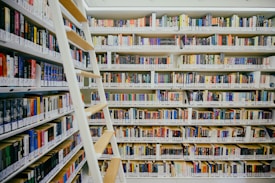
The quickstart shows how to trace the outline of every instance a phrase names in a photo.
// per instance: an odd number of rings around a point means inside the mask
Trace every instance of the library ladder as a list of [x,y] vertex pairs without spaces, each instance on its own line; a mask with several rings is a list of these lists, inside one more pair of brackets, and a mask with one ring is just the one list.
[[[82,0],[49,0],[50,8],[52,12],[54,26],[57,39],[63,64],[64,70],[70,91],[75,112],[76,120],[78,124],[79,131],[83,144],[90,173],[94,183],[109,183],[118,182],[125,183],[126,181],[122,165],[116,138],[115,137],[114,131],[110,115],[102,82],[94,50],[84,7]],[[83,101],[77,79],[77,75],[81,75],[83,77],[94,78],[97,84],[97,88],[100,98],[100,103],[87,108],[86,109]],[[92,63],[93,72],[89,72],[75,69],[72,58],[69,43],[73,44],[88,52]],[[106,127],[107,128],[97,142],[94,144],[89,130],[88,117],[101,110],[103,110]],[[109,143],[111,143],[113,154],[106,173],[102,176],[99,166],[99,158]],[[64,25],[63,17],[66,12],[67,17],[72,18],[81,24],[83,32],[84,32],[85,40],[70,28]]]

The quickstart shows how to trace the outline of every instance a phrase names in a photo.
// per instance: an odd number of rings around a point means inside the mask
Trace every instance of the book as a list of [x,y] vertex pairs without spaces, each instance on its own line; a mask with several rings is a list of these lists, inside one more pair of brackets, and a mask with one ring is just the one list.
[[0,77],[1,85],[4,86],[5,86],[6,83],[5,80],[7,76],[7,66],[6,55],[4,53],[0,53]]
[[11,32],[11,21],[10,12],[10,8],[8,7],[4,7],[4,16],[5,16],[4,20],[5,24],[4,29],[6,32]]
[[5,103],[5,99],[0,99],[0,134],[3,134],[4,132],[4,111]]
[[17,124],[18,120],[17,121],[18,113],[18,106],[17,102],[18,102],[17,98],[11,98],[10,100],[11,104],[9,105],[11,105],[10,114],[11,119],[10,122],[11,122],[11,126],[12,130],[16,130],[18,127],[18,122]]
[[4,115],[3,119],[4,121],[3,120],[4,128],[4,132],[6,133],[10,131],[11,131],[11,99],[5,99],[3,105],[4,103],[3,111]]

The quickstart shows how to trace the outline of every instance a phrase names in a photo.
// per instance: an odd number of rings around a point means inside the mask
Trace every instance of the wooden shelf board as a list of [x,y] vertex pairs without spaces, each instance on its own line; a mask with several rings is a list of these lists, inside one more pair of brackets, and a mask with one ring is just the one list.
[[114,132],[109,130],[108,132],[107,129],[95,144],[94,146],[96,153],[100,153],[101,154],[105,149],[110,142],[111,139],[114,134]]
[[67,34],[68,39],[73,42],[73,43],[77,45],[83,49],[87,51],[88,50],[93,50],[93,47],[86,41],[73,31],[71,30],[66,32]]
[[113,158],[112,158],[105,175],[103,181],[105,183],[115,183],[116,178],[119,168],[121,159],[120,161],[120,158],[115,157]]
[[93,73],[91,72],[84,71],[80,70],[75,70],[77,71],[76,74],[82,76],[90,78],[99,78],[102,76]]
[[72,14],[77,21],[82,22],[86,22],[87,20],[85,16],[83,14],[79,9],[75,3],[71,0],[59,0],[62,5]]
[[87,115],[89,116],[101,110],[108,105],[106,104],[108,103],[99,103],[101,104],[97,104],[87,108],[85,110],[86,113],[90,113]]

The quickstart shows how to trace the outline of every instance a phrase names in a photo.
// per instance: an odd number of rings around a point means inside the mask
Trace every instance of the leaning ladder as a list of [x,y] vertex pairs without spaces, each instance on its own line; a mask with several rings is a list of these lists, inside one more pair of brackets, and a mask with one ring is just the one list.
[[[78,124],[80,134],[83,144],[90,173],[94,183],[114,183],[117,179],[117,173],[121,183],[126,183],[126,181],[117,144],[111,119],[101,78],[96,59],[95,51],[94,50],[85,11],[82,0],[76,0],[77,6],[73,0],[49,0],[50,8],[52,12],[55,31],[60,51],[64,69],[75,112],[76,120]],[[100,103],[85,109],[76,75],[84,77],[93,78],[96,80],[98,92],[100,97]],[[69,46],[69,42],[88,52],[92,63],[93,73],[75,69],[72,58]],[[94,144],[89,130],[88,117],[101,110],[103,111],[107,129],[96,143]],[[64,7],[66,12],[67,11],[81,24],[86,40],[83,39],[68,27],[64,26],[63,15]],[[98,162],[99,158],[109,143],[110,143],[113,151],[113,157],[112,157],[109,165],[104,177],[101,174]]]

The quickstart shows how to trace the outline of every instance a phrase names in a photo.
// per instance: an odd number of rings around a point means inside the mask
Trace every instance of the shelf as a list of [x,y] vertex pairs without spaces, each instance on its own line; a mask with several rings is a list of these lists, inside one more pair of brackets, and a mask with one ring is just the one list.
[[59,0],[62,5],[70,12],[77,21],[82,22],[86,22],[87,20],[85,16],[83,14],[79,9],[75,3],[74,4],[73,0]]
[[29,3],[22,1],[18,1],[16,4],[16,0],[3,0],[3,2],[4,2],[15,9],[20,12],[27,17],[31,17],[32,21],[34,21],[34,22],[42,27],[44,27],[48,30],[52,32],[54,32],[54,28],[53,23],[50,19],[48,19],[45,17],[43,17],[42,12],[36,14],[36,10],[35,12],[30,5],[27,4]]
[[110,141],[114,134],[114,131],[109,131],[111,130],[107,131],[107,129],[97,141],[94,145],[95,151],[96,153],[100,154],[105,150],[107,146],[110,142]]
[[[51,181],[62,169],[65,165],[71,161],[72,157],[76,155],[83,146],[84,145],[80,144],[78,145],[60,162],[59,163],[53,170],[52,168],[52,171],[45,177],[44,178],[40,183],[46,183]],[[82,167],[84,165],[85,161],[84,159],[79,166],[77,170],[74,170],[74,173],[78,172],[80,167]],[[70,178],[72,181],[71,177]]]
[[[185,157],[181,156],[175,157],[171,156],[166,158],[156,158],[156,155],[143,155],[143,157],[141,157],[133,155],[125,155],[127,156],[122,155],[122,161],[161,161],[165,162],[172,161],[214,161],[212,160],[219,161],[238,161],[238,160],[242,161],[261,160],[266,161],[271,160],[275,160],[275,157],[263,157],[257,158],[235,157],[221,157],[217,156],[201,157]],[[103,154],[101,158],[100,156],[100,160],[108,160],[110,159],[112,155],[107,154]]]
[[[113,119],[113,121],[114,125],[123,126],[134,126],[138,125],[143,126],[274,126],[275,122],[271,121],[264,120],[263,119],[261,123],[260,120],[238,120],[240,121],[221,120],[218,123],[218,119],[216,123],[211,120],[190,120],[190,122],[187,121],[189,120],[179,119],[155,119],[157,120],[151,119],[142,119],[138,120],[134,119]],[[105,120],[103,119],[90,119],[89,122],[90,125],[105,125]]]
[[80,70],[76,70],[76,74],[84,77],[93,78],[99,78],[102,76],[98,75],[97,75],[91,72],[82,71]]
[[0,140],[2,140],[15,135],[21,133],[25,131],[36,127],[46,123],[63,116],[69,114],[73,112],[73,110],[68,110],[70,111],[64,112],[61,114],[59,114],[56,116],[51,117],[37,122],[23,127],[10,132],[6,133],[0,135]]
[[89,116],[101,110],[107,106],[107,103],[100,103],[89,107],[85,109],[85,111],[87,115],[88,116]]
[[216,72],[251,72],[255,71],[270,72],[275,72],[275,68],[269,67],[263,67],[255,65],[255,66],[251,65],[247,66],[243,65],[221,65],[223,64],[218,65],[196,64],[188,64],[190,65],[184,64],[180,65],[180,68],[177,68],[172,65],[165,65],[143,64],[109,64],[111,65],[105,64],[101,64],[99,69],[103,72],[109,71],[116,72],[131,72],[129,71],[135,72],[139,71],[148,72],[154,71],[171,72],[190,72],[191,69],[193,73],[194,72],[199,71],[203,72],[207,72],[211,71]]
[[228,34],[249,35],[257,35],[255,34],[267,35],[274,34],[275,32],[275,28],[273,27],[256,27],[252,28],[246,27],[201,27],[191,26],[189,27],[184,27],[180,29],[177,27],[154,27],[156,28],[150,27],[90,27],[90,31],[91,31],[93,35],[97,35],[118,34],[132,34],[153,35],[173,35],[177,34],[182,35],[186,34],[189,35],[203,35],[224,34]]
[[72,129],[69,134],[68,133],[66,137],[63,137],[63,139],[57,141],[57,142],[47,145],[49,146],[48,148],[43,150],[42,154],[39,155],[29,161],[30,160],[26,159],[24,164],[20,167],[16,167],[19,168],[15,171],[14,171],[9,175],[6,174],[4,178],[4,180],[2,180],[2,183],[6,182],[17,175],[19,173],[25,169],[30,165],[34,163],[38,160],[43,156],[52,150],[60,144],[74,133],[78,131],[77,129]]
[[110,51],[124,53],[140,53],[161,54],[165,53],[174,54],[178,54],[199,53],[228,53],[241,54],[260,55],[267,54],[271,54],[275,52],[275,47],[261,46],[254,47],[252,46],[185,46],[181,49],[177,46],[168,46],[164,45],[160,46],[144,46],[140,45],[130,46],[110,46],[106,45],[98,46],[95,45],[95,51],[97,52]]
[[0,87],[0,93],[10,93],[8,94],[16,93],[33,92],[37,92],[54,91],[67,91],[70,89],[67,87]]
[[210,177],[199,177],[201,176],[193,177],[164,177],[160,175],[159,178],[156,174],[156,176],[148,177],[141,176],[135,177],[127,177],[127,183],[138,183],[142,181],[144,183],[180,183],[184,182],[193,183],[197,183],[206,182],[206,178],[207,180],[207,182],[216,183],[221,183],[219,182],[228,183],[233,183],[231,182],[238,183],[242,183],[246,182],[253,183],[260,183],[258,182],[265,183],[273,183],[275,178],[273,177],[224,177],[220,176]]
[[111,183],[115,182],[116,178],[119,168],[121,161],[121,159],[119,158],[113,157],[111,160],[111,162],[108,167],[108,169],[105,174],[104,177],[103,182],[106,183]]
[[43,60],[47,59],[48,60],[55,63],[61,64],[60,57],[61,57],[60,54],[54,51],[50,51],[50,50],[34,43],[30,41],[24,39],[15,35],[2,30],[0,30],[0,47],[5,47],[5,49],[9,49],[13,50],[39,58]]
[[[103,83],[105,90],[134,90],[132,89],[139,90],[217,90],[222,91],[231,90],[242,90],[240,91],[247,90],[249,91],[254,90],[274,90],[275,88],[267,87],[256,87],[255,84],[209,84],[207,85],[203,83],[199,84],[185,84],[161,83],[157,84],[145,83],[128,83],[130,84],[122,83]],[[96,84],[91,84],[89,88],[94,89],[96,88]]]
[[91,45],[85,40],[72,30],[68,30],[66,31],[68,39],[73,43],[83,49],[87,51],[92,50],[93,50],[93,46]]
[[201,103],[185,104],[175,103],[177,104],[170,102],[164,102],[152,101],[154,102],[142,101],[125,102],[117,101],[109,101],[109,107],[133,107],[152,108],[179,108],[177,107],[186,108],[190,107],[203,108],[211,108],[215,107],[226,108],[274,108],[275,106],[275,104],[271,105],[272,104],[254,105],[233,103],[229,104]]
[[161,142],[167,144],[180,144],[184,143],[189,144],[227,144],[251,144],[251,143],[255,144],[259,143],[261,144],[274,143],[275,141],[266,139],[250,141],[240,140],[225,140],[219,139],[221,140],[214,139],[210,139],[198,138],[193,140],[189,140],[184,138],[176,138],[176,137],[172,139],[159,138],[151,137],[146,138],[138,137],[128,138],[130,137],[126,137],[122,138],[117,138],[118,143],[153,143]]

